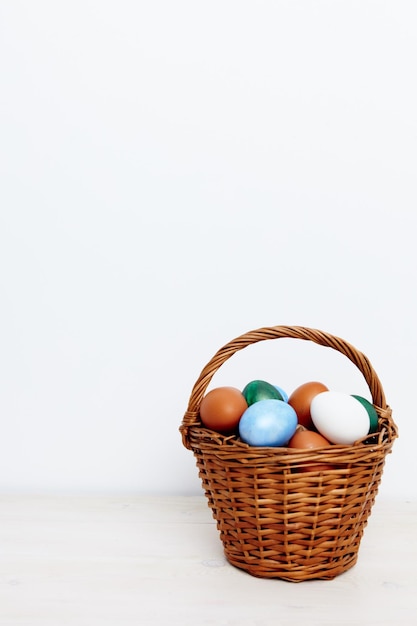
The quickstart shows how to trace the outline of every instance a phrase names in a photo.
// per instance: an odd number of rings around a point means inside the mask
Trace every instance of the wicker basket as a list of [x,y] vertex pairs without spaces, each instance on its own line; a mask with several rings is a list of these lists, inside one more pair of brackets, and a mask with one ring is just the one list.
[[[264,327],[242,335],[223,346],[203,369],[193,388],[180,429],[184,445],[194,453],[202,484],[219,531],[226,557],[230,563],[254,576],[299,582],[311,579],[332,579],[352,567],[357,561],[359,545],[380,484],[386,455],[391,452],[393,442],[398,434],[379,379],[368,359],[344,340],[319,330],[290,326]],[[200,403],[213,376],[222,364],[236,352],[256,342],[278,338],[292,338],[306,340],[337,350],[353,362],[362,373],[369,387],[374,405],[379,417],[378,432],[350,446],[334,445],[313,451],[266,447],[250,447],[235,436],[223,436],[203,427],[199,415]],[[332,465],[332,469],[314,471],[313,463]],[[296,471],[304,465],[309,471]]]

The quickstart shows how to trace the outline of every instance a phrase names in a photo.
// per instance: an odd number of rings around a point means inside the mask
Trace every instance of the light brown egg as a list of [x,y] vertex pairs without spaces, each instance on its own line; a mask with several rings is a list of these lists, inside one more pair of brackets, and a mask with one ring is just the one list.
[[296,388],[289,397],[288,402],[295,410],[297,414],[299,424],[300,424],[308,429],[314,430],[315,428],[312,421],[310,411],[310,407],[312,399],[321,392],[328,391],[328,388],[323,383],[315,381],[307,382]]
[[[288,443],[288,447],[293,449],[308,450],[313,450],[318,448],[330,446],[332,445],[327,439],[317,432],[304,429],[299,429],[293,436]],[[301,472],[316,471],[325,471],[334,468],[331,464],[313,462],[313,463],[301,466],[296,470]]]
[[200,405],[200,417],[204,426],[215,431],[225,434],[235,432],[243,412],[249,407],[241,391],[234,387],[225,386],[215,388],[208,392],[204,397]]

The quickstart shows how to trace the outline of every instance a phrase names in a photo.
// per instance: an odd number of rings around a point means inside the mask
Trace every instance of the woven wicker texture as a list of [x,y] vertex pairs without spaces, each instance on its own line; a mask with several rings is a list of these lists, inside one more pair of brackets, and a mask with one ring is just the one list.
[[[345,341],[320,330],[291,326],[264,327],[244,334],[223,346],[203,369],[194,386],[180,428],[184,445],[194,453],[202,484],[219,531],[226,557],[230,563],[257,577],[276,578],[297,582],[313,579],[331,579],[353,566],[357,560],[360,542],[381,481],[386,455],[391,451],[393,442],[398,434],[379,379],[367,357]],[[238,351],[256,342],[284,337],[310,341],[339,351],[355,364],[363,375],[370,390],[374,406],[379,416],[379,425],[376,433],[350,446],[334,445],[312,451],[267,447],[250,447],[235,436],[224,436],[203,427],[199,415],[200,403],[212,378],[221,365]],[[318,467],[326,463],[333,467],[324,471]]]

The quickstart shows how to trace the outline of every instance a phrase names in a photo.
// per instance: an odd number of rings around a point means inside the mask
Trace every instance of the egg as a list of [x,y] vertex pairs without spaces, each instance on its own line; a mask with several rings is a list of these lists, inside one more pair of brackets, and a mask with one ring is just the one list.
[[276,387],[269,383],[263,380],[253,380],[247,384],[244,388],[242,392],[249,406],[255,402],[266,399],[271,399],[284,400],[281,394]]
[[328,391],[317,394],[311,401],[311,415],[314,425],[319,432],[321,434],[332,443],[351,445],[368,434],[370,427],[370,421],[368,413],[365,407],[355,398],[351,395],[345,393],[334,391]]
[[248,405],[241,391],[234,387],[224,386],[215,388],[208,392],[203,398],[200,405],[200,417],[204,426],[217,432],[225,434],[230,433],[236,430],[241,416],[248,407]]
[[283,401],[288,402],[288,397],[289,399],[288,393],[282,388],[280,386],[274,385],[277,390],[280,394],[282,398]]
[[288,399],[288,403],[293,407],[297,415],[299,423],[308,429],[315,429],[311,419],[310,406],[313,398],[318,394],[329,390],[322,382],[312,381],[303,384],[296,388],[291,394]]
[[[293,449],[308,450],[314,450],[318,448],[327,447],[332,445],[327,439],[317,432],[305,429],[299,429],[295,433],[288,443],[288,447]],[[326,471],[334,468],[332,464],[314,462],[306,465],[301,465],[295,469],[298,471],[303,472],[314,471]]]
[[246,443],[253,446],[282,446],[286,445],[295,432],[297,425],[297,416],[293,408],[288,404],[282,400],[270,399],[265,399],[254,403],[247,408],[243,414],[239,422],[239,434],[242,440]]
[[314,431],[311,431],[307,429],[303,429],[296,432],[293,436],[288,443],[288,447],[292,448],[303,449],[314,449],[322,447],[330,446],[331,444],[328,440],[319,433]]
[[370,426],[369,433],[375,433],[378,429],[378,415],[373,405],[367,399],[363,397],[358,395],[352,394],[352,396],[360,402],[365,408],[367,410],[370,421]]

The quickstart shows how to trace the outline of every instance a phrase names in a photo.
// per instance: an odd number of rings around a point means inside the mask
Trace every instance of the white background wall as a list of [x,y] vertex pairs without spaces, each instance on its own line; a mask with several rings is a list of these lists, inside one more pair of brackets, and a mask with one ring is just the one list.
[[[0,4],[1,131],[0,240],[0,487],[1,491],[119,492],[200,494],[200,486],[192,454],[182,447],[178,430],[193,384],[204,364],[220,346],[243,332],[265,325],[294,324],[317,327],[343,337],[368,355],[380,377],[401,433],[387,462],[382,489],[388,495],[416,496],[415,468],[416,416],[416,180],[417,98],[415,74],[417,9],[414,1],[185,1],[73,0],[69,2],[6,0]],[[214,381],[239,386],[254,378],[266,378],[290,391],[305,380],[318,379],[337,389],[366,394],[361,374],[337,353],[302,342],[282,340],[249,348],[226,363]]]

